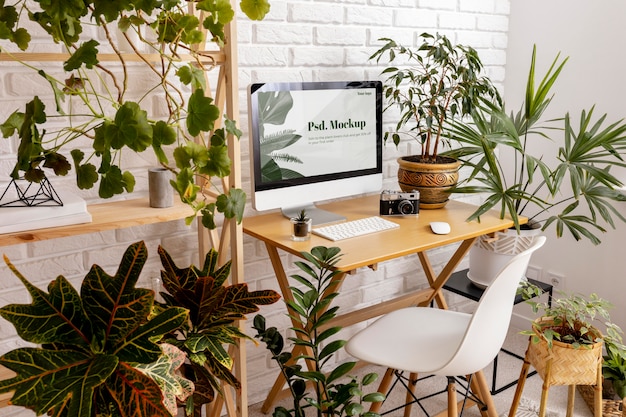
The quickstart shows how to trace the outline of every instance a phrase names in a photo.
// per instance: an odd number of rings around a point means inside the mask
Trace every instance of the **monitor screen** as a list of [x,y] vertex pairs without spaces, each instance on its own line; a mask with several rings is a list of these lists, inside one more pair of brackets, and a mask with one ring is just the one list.
[[282,209],[285,215],[290,217],[304,207],[313,218],[314,225],[338,220],[315,212],[314,203],[326,200],[380,191],[382,184],[382,84],[378,81],[352,81],[347,82],[257,83],[249,86],[249,110],[253,195],[253,205],[256,210]]

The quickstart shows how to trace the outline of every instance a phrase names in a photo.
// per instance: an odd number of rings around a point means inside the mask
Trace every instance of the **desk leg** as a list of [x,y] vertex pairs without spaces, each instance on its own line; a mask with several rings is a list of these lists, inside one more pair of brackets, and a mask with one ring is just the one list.
[[433,293],[428,300],[420,305],[427,305],[435,299],[439,307],[446,309],[447,305],[441,291],[442,287],[452,274],[469,251],[476,239],[477,238],[471,238],[462,242],[438,276],[436,275],[428,258],[425,252],[418,253],[420,261],[429,283],[433,291]]

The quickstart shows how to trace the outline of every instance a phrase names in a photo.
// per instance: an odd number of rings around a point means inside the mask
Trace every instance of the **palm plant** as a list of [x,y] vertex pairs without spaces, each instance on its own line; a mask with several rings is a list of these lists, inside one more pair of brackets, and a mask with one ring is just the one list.
[[[595,232],[604,232],[605,228],[597,223],[601,220],[615,228],[614,217],[622,221],[626,219],[614,206],[614,202],[626,201],[626,197],[618,190],[623,183],[610,172],[611,167],[626,167],[621,155],[626,149],[626,124],[621,120],[607,124],[605,115],[595,119],[594,108],[582,111],[577,127],[568,113],[562,118],[544,121],[542,117],[552,99],[550,91],[567,61],[557,56],[535,89],[536,48],[534,48],[526,87],[525,100],[517,114],[508,114],[503,103],[485,101],[472,111],[470,122],[450,121],[447,134],[459,143],[461,147],[446,153],[457,158],[472,169],[468,179],[458,185],[454,193],[484,193],[485,200],[468,220],[475,220],[492,208],[499,208],[501,218],[508,214],[513,219],[516,229],[520,229],[520,216],[527,216],[530,222],[535,221],[543,224],[542,231],[553,225],[559,238],[567,229],[576,240],[585,238],[596,244],[601,243]],[[559,147],[553,161],[537,147],[544,142],[556,142]],[[498,153],[513,152],[513,166],[503,164]],[[557,139],[555,132],[563,138]]]

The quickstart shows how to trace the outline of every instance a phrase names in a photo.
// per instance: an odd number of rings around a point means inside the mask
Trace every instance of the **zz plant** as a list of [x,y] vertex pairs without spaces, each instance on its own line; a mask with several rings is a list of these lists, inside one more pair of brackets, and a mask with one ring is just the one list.
[[0,392],[15,391],[10,403],[31,409],[39,415],[47,413],[49,417],[135,417],[140,409],[144,415],[154,417],[170,417],[176,413],[176,398],[183,399],[190,394],[192,385],[173,373],[181,362],[182,353],[172,345],[165,347],[158,343],[163,335],[173,331],[188,320],[188,311],[180,307],[170,307],[157,312],[154,308],[154,291],[135,287],[147,257],[147,250],[143,241],[131,245],[125,252],[115,276],[109,275],[97,265],[93,266],[85,277],[79,293],[64,276],[59,276],[49,284],[47,293],[31,284],[5,256],[5,262],[25,286],[32,298],[31,304],[11,304],[0,309],[0,315],[14,325],[19,335],[26,341],[41,346],[18,348],[0,356],[0,364],[14,371],[17,376],[0,382]]
[[251,339],[237,327],[237,321],[246,319],[245,315],[259,310],[259,305],[267,305],[276,302],[280,297],[278,293],[272,290],[249,291],[246,283],[225,285],[231,269],[231,260],[218,267],[218,253],[212,249],[206,256],[203,269],[192,266],[185,268],[177,267],[172,258],[163,248],[159,247],[159,255],[164,269],[161,272],[162,283],[167,292],[160,292],[165,301],[164,308],[181,307],[189,309],[189,319],[180,327],[168,333],[163,340],[174,345],[187,354],[188,361],[183,368],[186,377],[195,383],[195,391],[187,405],[188,415],[195,411],[197,416],[202,405],[213,401],[216,389],[220,393],[220,381],[239,389],[240,383],[231,371],[233,360],[223,346],[236,345],[242,339]]
[[[259,338],[271,353],[287,383],[293,399],[293,408],[289,409],[279,406],[274,410],[273,417],[304,417],[307,409],[313,409],[317,416],[353,416],[376,417],[377,413],[365,411],[363,403],[384,401],[384,395],[377,392],[364,394],[363,387],[372,383],[378,378],[376,373],[367,374],[360,380],[356,377],[347,375],[355,367],[356,362],[346,362],[338,365],[333,369],[326,369],[334,354],[345,345],[345,340],[331,340],[342,329],[337,326],[327,327],[328,323],[337,315],[338,306],[330,307],[331,302],[339,294],[334,290],[337,282],[334,278],[340,271],[333,268],[340,259],[340,249],[335,247],[329,248],[317,246],[308,253],[303,251],[302,255],[308,263],[299,261],[295,263],[305,275],[291,275],[303,288],[291,287],[295,301],[287,301],[291,319],[298,324],[291,328],[296,336],[289,339],[295,346],[305,352],[295,357],[288,351],[283,351],[285,343],[282,336],[275,327],[266,327],[266,319],[261,315],[255,316],[253,324]],[[305,360],[314,365],[304,370],[299,360]],[[314,394],[307,393],[307,384],[312,384]],[[347,377],[347,381],[339,382],[343,377]]]

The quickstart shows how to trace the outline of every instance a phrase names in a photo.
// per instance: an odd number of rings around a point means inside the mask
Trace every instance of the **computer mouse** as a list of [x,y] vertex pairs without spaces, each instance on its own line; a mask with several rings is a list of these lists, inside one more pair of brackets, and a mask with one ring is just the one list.
[[430,225],[432,232],[436,234],[440,234],[441,235],[450,233],[451,229],[449,224],[446,222],[431,222]]

